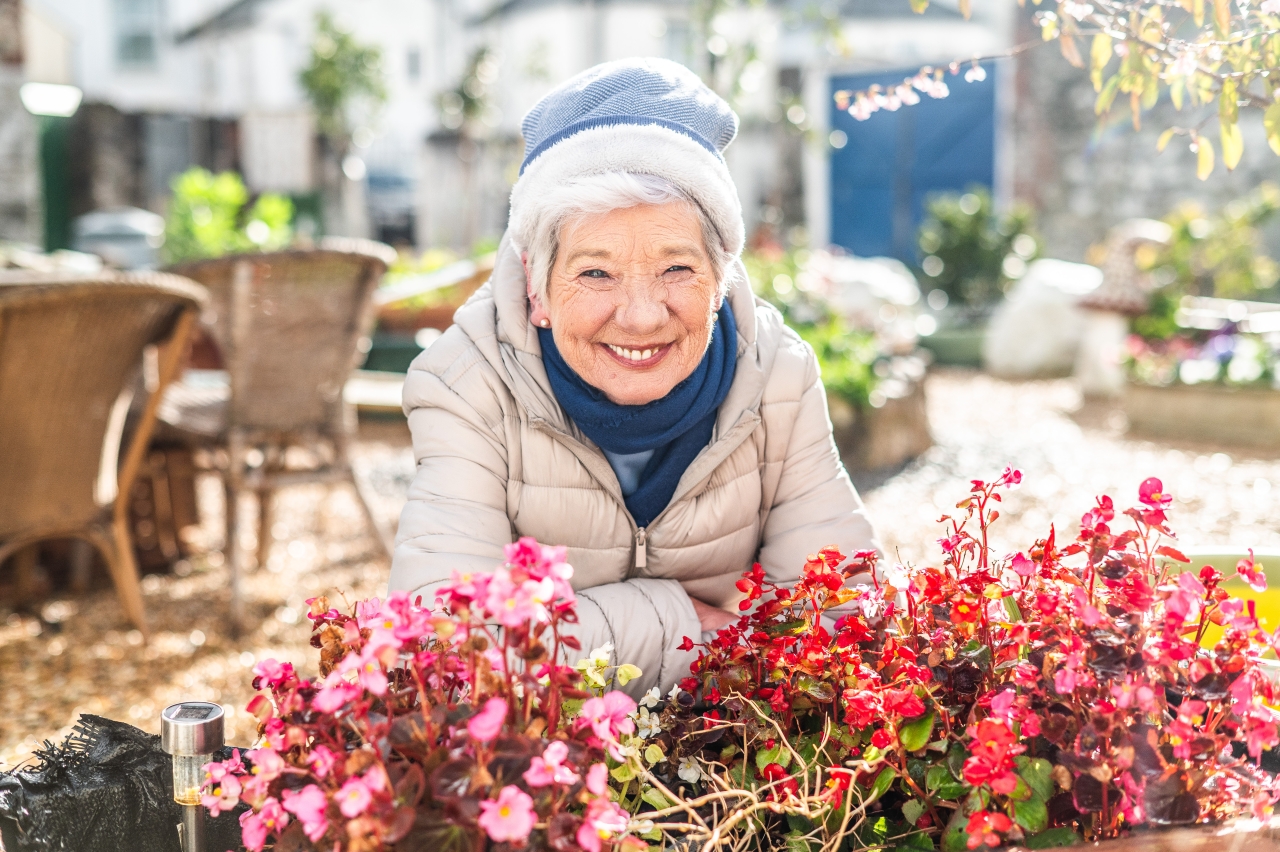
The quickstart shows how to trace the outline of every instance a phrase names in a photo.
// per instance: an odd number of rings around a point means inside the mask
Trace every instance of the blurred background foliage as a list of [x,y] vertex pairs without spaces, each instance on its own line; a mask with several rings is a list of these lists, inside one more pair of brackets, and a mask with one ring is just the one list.
[[1039,255],[1040,246],[1032,231],[1032,213],[1026,205],[1015,204],[1007,212],[997,212],[988,189],[974,186],[964,193],[934,196],[927,204],[927,217],[920,227],[917,242],[921,258],[918,276],[925,292],[941,291],[947,299],[930,298],[931,306],[954,305],[957,311],[969,314],[969,319],[978,319],[1002,298],[1010,283],[1025,272],[1027,263]]
[[299,81],[314,111],[317,129],[331,140],[344,141],[350,134],[352,106],[364,99],[376,106],[384,102],[387,97],[381,50],[375,46],[358,43],[351,34],[338,26],[329,12],[321,11],[316,14],[316,31],[311,47],[309,61],[299,76]]
[[1167,339],[1180,332],[1176,317],[1183,296],[1203,296],[1260,301],[1280,301],[1280,266],[1266,252],[1261,230],[1280,210],[1280,186],[1266,181],[1250,193],[1232,201],[1213,215],[1196,202],[1183,202],[1163,219],[1172,229],[1170,243],[1162,249],[1154,246],[1142,247],[1135,256],[1135,263],[1141,269],[1152,272],[1156,284],[1147,313],[1134,319],[1133,332],[1148,340]]
[[805,271],[811,253],[801,247],[785,250],[756,250],[744,252],[743,259],[754,292],[779,310],[788,324],[813,348],[819,363],[822,379],[827,391],[855,406],[867,406],[878,381],[875,365],[884,358],[873,332],[852,328],[834,312],[824,297],[813,289],[811,276]]
[[284,196],[268,193],[261,194],[250,206],[250,195],[240,176],[233,172],[223,172],[216,175],[202,168],[192,168],[175,178],[171,185],[173,193],[167,212],[162,256],[166,263],[214,257],[233,252],[268,251],[286,247],[292,239],[291,221],[293,216],[293,203]]

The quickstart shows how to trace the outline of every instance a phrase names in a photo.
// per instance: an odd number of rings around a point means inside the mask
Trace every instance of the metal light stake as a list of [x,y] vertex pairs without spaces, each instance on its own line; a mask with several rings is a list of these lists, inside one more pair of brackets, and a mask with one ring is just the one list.
[[213,760],[214,753],[224,745],[224,712],[218,704],[203,702],[185,702],[168,706],[162,713],[161,744],[164,751],[173,756],[173,785],[175,802],[183,806],[183,819],[179,827],[183,852],[203,852],[205,848],[204,827],[204,810],[200,803],[200,791],[203,781],[203,766]]

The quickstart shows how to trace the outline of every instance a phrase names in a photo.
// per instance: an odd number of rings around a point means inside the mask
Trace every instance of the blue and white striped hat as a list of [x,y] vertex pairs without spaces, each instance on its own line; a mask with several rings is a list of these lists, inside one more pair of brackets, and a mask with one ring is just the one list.
[[602,63],[572,78],[543,97],[521,122],[527,152],[511,196],[510,230],[517,246],[528,246],[538,198],[574,179],[611,172],[647,174],[666,179],[690,195],[716,226],[725,249],[736,256],[743,249],[744,233],[740,199],[721,153],[737,134],[738,118],[727,103],[684,66],[666,59],[644,58]]

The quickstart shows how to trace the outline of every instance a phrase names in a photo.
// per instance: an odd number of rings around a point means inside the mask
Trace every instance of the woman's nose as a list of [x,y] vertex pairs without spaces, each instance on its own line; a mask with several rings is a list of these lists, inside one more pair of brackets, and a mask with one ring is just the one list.
[[629,333],[641,336],[652,333],[664,327],[668,318],[664,288],[656,287],[649,285],[634,285],[626,287],[625,301],[620,305],[615,320],[621,328]]

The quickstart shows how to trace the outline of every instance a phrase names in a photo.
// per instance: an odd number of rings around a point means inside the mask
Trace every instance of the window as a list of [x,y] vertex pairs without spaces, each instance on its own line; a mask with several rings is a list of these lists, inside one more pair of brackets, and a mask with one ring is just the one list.
[[114,0],[115,19],[116,57],[118,63],[125,66],[144,67],[154,66],[157,58],[157,46],[160,24],[160,0]]

